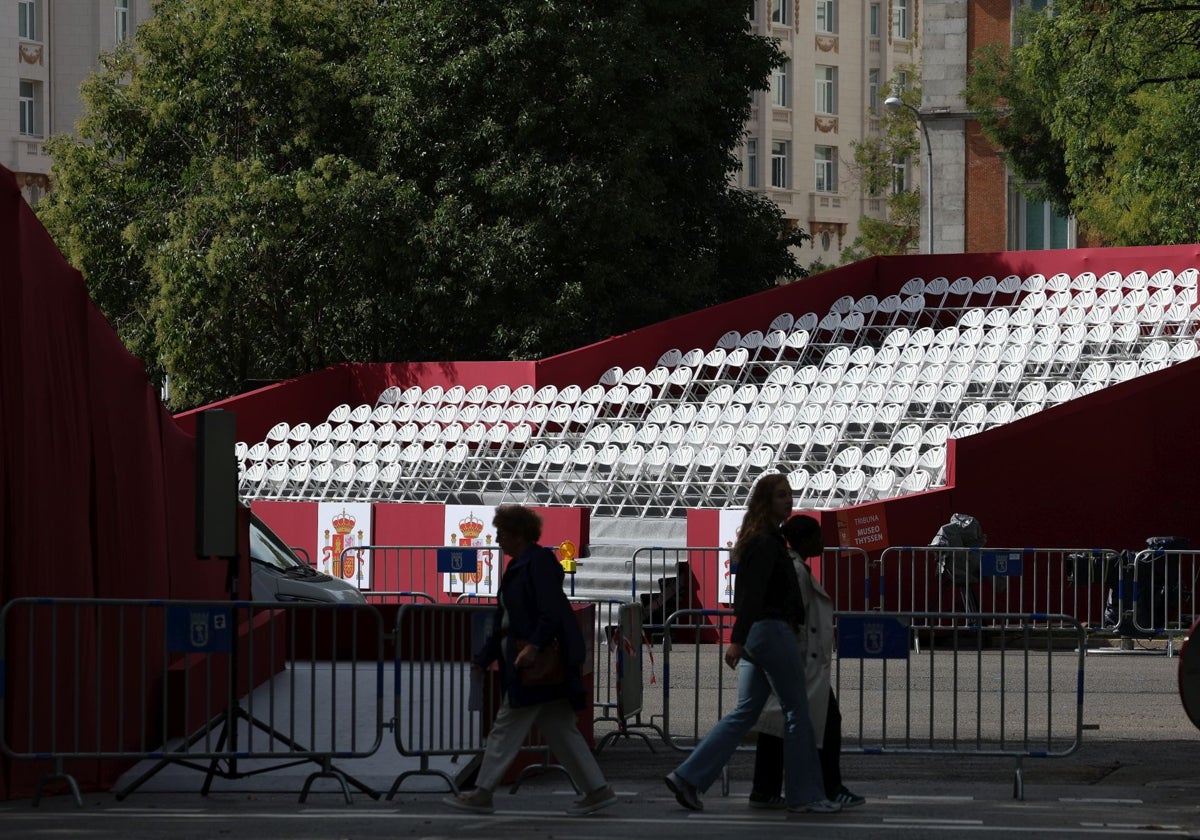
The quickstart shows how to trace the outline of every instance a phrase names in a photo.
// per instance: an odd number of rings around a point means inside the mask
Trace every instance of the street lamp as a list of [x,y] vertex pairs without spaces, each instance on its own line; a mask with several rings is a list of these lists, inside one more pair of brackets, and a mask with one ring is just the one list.
[[905,102],[899,96],[893,95],[885,99],[884,106],[891,113],[896,113],[901,107],[912,111],[916,117],[923,133],[927,152],[927,214],[929,233],[929,254],[934,253],[933,199],[933,188],[932,148],[924,115],[919,109]]

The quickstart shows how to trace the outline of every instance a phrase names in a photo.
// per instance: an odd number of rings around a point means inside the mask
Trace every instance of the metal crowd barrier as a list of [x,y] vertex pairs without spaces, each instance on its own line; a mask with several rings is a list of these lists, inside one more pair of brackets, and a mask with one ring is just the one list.
[[[456,777],[431,766],[430,759],[436,756],[456,757],[481,755],[485,746],[485,730],[498,710],[499,692],[493,684],[494,672],[473,672],[470,661],[485,639],[495,614],[494,603],[480,604],[481,597],[468,594],[457,604],[410,603],[399,606],[395,628],[395,744],[401,755],[419,758],[420,767],[398,774],[387,796],[390,800],[409,776],[431,775],[442,778],[454,793],[459,789]],[[616,721],[621,734],[640,727],[641,671],[631,672],[628,682],[620,682],[624,669],[630,668],[639,651],[630,652],[624,643],[636,629],[632,605],[617,601],[597,601],[579,598],[571,600],[596,606],[598,631],[585,638],[591,650],[591,661],[583,673],[593,678],[593,720]],[[541,763],[524,769],[517,779],[516,786],[529,770],[563,769],[550,763],[546,742],[530,738],[523,750],[540,754]],[[609,627],[615,628],[614,645],[609,643]]]
[[458,793],[457,781],[450,774],[429,766],[433,756],[460,756],[482,754],[484,747],[483,724],[493,719],[497,710],[484,688],[481,674],[472,670],[471,661],[487,634],[495,611],[492,605],[411,603],[402,605],[397,613],[395,629],[396,660],[394,674],[395,717],[393,724],[396,749],[401,755],[420,758],[420,768],[399,773],[387,794],[389,801],[409,776],[431,775],[443,778],[453,792]]
[[[839,613],[836,620],[838,644],[833,686],[843,718],[843,753],[1005,756],[1015,758],[1014,798],[1024,799],[1023,758],[1065,757],[1079,749],[1083,730],[1083,697],[1086,630],[1078,620],[1066,615],[978,613],[972,626],[957,625],[961,613],[889,612]],[[918,627],[937,626],[946,621],[951,627],[925,655],[912,657]],[[1060,628],[1070,629],[1065,640]]]
[[[1185,634],[1200,615],[1200,603],[1197,599],[1197,586],[1200,582],[1200,552],[1192,551],[1146,549],[1137,553],[1128,569],[1122,567],[1122,582],[1128,576],[1132,581],[1132,591],[1129,598],[1121,600],[1132,614],[1133,628],[1140,633],[1158,636],[1165,635],[1168,641],[1168,656],[1174,652],[1174,635]],[[1122,586],[1121,595],[1126,594]]]
[[469,547],[478,552],[478,572],[440,572],[437,568],[438,551],[464,548],[460,546],[362,545],[343,549],[338,557],[321,557],[317,563],[318,570],[355,583],[370,603],[406,603],[416,600],[450,604],[461,594],[492,596],[497,591],[503,566],[500,548],[496,546]]
[[[725,641],[734,624],[735,616],[733,610],[681,609],[669,615],[663,626],[662,671],[662,721],[663,739],[669,748],[689,752],[719,720],[736,706],[737,675],[724,664]],[[715,644],[710,643],[690,630],[701,623],[715,627],[717,639]],[[681,697],[685,700],[685,705],[677,708],[672,707],[672,700]]]
[[883,611],[938,614],[936,626],[943,627],[979,622],[981,614],[1004,615],[1065,615],[1089,628],[1089,632],[1103,631],[1109,590],[1118,583],[1114,578],[1119,552],[1101,548],[953,548],[923,547],[889,547],[880,556],[877,581],[870,587],[875,596],[869,608]]
[[649,730],[663,736],[663,729],[651,720],[643,720],[644,703],[643,686],[644,681],[643,652],[648,650],[648,641],[644,630],[642,604],[615,601],[593,602],[606,608],[605,618],[600,621],[601,635],[594,657],[595,706],[597,714],[593,721],[615,722],[617,728],[597,741],[596,752],[618,739],[640,738],[654,752],[653,744],[643,730]]
[[[1070,616],[978,613],[972,626],[956,625],[961,613],[890,612],[861,611],[836,613],[838,643],[832,685],[840,706],[843,723],[843,753],[1006,756],[1015,759],[1014,798],[1024,799],[1023,759],[1067,756],[1079,748],[1083,724],[1084,627]],[[736,702],[737,678],[724,664],[724,643],[704,644],[683,631],[694,625],[700,613],[723,629],[732,629],[733,611],[682,611],[669,617],[664,627],[662,712],[665,742],[674,750],[689,751]],[[913,657],[917,629],[946,621],[948,630],[925,655]],[[1070,628],[1069,638],[1063,639],[1062,627]]]
[[625,562],[630,579],[632,601],[642,605],[644,626],[652,641],[663,633],[667,617],[682,611],[699,625],[707,624],[708,615],[704,606],[720,603],[726,598],[732,604],[732,584],[729,571],[729,547],[640,547],[635,550],[632,559]]
[[[697,627],[710,627],[705,638],[713,639],[708,610],[732,607],[736,581],[730,562],[730,547],[639,547],[626,565],[630,575],[632,600],[642,604],[646,630],[654,636],[661,634],[667,616],[681,612],[695,622]],[[836,609],[871,609],[872,584],[879,576],[871,574],[873,566],[867,553],[858,547],[836,546],[827,548],[812,570],[833,600]]]
[[[207,793],[214,777],[241,778],[311,761],[322,768],[308,777],[299,795],[302,802],[316,778],[336,779],[349,802],[348,783],[377,798],[378,794],[333,766],[333,760],[373,755],[382,741],[382,627],[378,613],[366,605],[56,598],[18,598],[6,604],[0,614],[0,750],[15,760],[53,760],[56,769],[38,784],[37,800],[49,781],[65,781],[80,805],[78,783],[64,769],[64,762],[81,759],[153,759],[159,763],[117,794],[121,800],[168,764],[177,764],[206,773],[202,793]],[[285,764],[245,766],[239,761],[286,760]]]

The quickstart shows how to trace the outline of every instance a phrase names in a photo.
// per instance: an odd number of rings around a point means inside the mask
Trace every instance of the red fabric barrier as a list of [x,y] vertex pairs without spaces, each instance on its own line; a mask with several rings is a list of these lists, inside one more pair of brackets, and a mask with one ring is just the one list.
[[[140,361],[129,354],[89,297],[81,276],[65,261],[20,194],[10,173],[0,168],[0,279],[6,304],[5,318],[0,321],[0,554],[0,602],[20,597],[224,597],[224,564],[197,565],[193,551],[194,439],[180,431],[161,405]],[[11,742],[32,708],[41,714],[47,698],[22,692],[19,680],[34,667],[68,668],[50,655],[48,627],[30,650],[24,629],[14,630],[9,649],[5,738]],[[29,797],[50,763],[0,760],[0,797]],[[59,705],[52,720],[62,738],[74,738],[77,713],[80,743],[95,743],[101,730],[110,737],[115,717],[86,714]],[[84,790],[108,783],[121,769],[115,762],[67,764]],[[88,666],[80,672],[79,697],[110,707],[116,686],[98,685],[99,669]],[[76,631],[86,645],[96,637],[115,638],[115,627],[100,627],[95,617],[81,613]],[[125,715],[129,745],[134,744],[140,723]],[[65,670],[58,676],[64,685],[72,685],[76,675]]]

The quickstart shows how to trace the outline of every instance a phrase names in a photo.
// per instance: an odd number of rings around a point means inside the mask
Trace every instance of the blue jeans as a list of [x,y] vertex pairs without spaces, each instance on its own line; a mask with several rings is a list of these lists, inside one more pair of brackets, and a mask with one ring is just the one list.
[[810,719],[804,670],[794,631],[786,622],[778,620],[760,620],[751,625],[739,667],[738,706],[717,723],[696,747],[686,761],[675,770],[676,774],[702,791],[707,790],[757,720],[770,693],[774,690],[783,709],[785,725],[784,746],[785,800],[790,808],[825,798],[814,732]]

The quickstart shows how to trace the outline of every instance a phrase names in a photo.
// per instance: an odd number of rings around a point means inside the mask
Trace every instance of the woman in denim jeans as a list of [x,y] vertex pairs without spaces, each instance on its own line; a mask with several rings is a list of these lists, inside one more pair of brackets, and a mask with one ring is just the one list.
[[833,813],[841,807],[825,798],[814,734],[810,721],[803,665],[797,648],[796,629],[803,626],[804,614],[798,580],[778,526],[792,513],[792,491],[785,475],[769,474],[760,479],[752,491],[731,559],[738,575],[735,596],[735,622],[725,656],[726,663],[739,671],[738,706],[714,726],[683,764],[664,778],[680,805],[692,810],[703,810],[698,792],[707,790],[756,721],[771,691],[778,696],[784,715],[784,757],[785,797],[788,811]]

